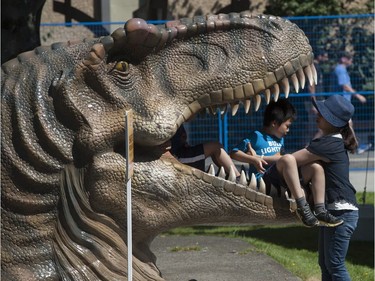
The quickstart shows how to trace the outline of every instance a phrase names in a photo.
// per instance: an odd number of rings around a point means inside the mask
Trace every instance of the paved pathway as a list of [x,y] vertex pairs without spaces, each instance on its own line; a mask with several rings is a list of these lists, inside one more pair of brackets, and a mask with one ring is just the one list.
[[[271,258],[264,254],[257,252],[253,246],[240,239],[228,238],[209,236],[159,236],[153,242],[151,246],[152,250],[157,257],[156,263],[166,281],[270,281],[274,280],[281,281],[285,280],[290,281],[301,281],[301,279],[295,276]],[[198,246],[198,250],[171,251],[174,247],[185,248]]]
[[368,151],[361,154],[349,154],[350,160],[350,180],[353,185],[357,191],[363,191],[366,186],[366,192],[374,192],[374,151]]

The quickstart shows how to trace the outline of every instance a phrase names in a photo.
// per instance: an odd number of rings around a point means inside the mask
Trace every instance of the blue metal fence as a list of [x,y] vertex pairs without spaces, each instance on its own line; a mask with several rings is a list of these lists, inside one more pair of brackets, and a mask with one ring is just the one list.
[[[362,143],[373,142],[374,130],[374,15],[365,15],[322,16],[304,17],[292,17],[288,19],[297,24],[306,34],[315,52],[321,48],[328,52],[329,60],[322,67],[324,78],[324,92],[315,94],[319,96],[327,96],[335,93],[329,92],[330,76],[333,67],[336,63],[340,52],[345,49],[354,52],[353,66],[349,68],[353,88],[368,99],[366,104],[360,104],[355,98],[351,99],[356,109],[353,119],[356,132]],[[266,103],[262,99],[262,104],[258,111],[250,110],[250,114],[246,114],[241,106],[238,112],[234,118],[229,112],[222,117],[211,118],[204,115],[200,115],[186,125],[190,143],[195,144],[212,140],[219,140],[224,146],[226,150],[230,150],[235,144],[248,135],[251,130],[262,128],[263,113]],[[306,91],[298,94],[293,94],[289,96],[298,113],[297,119],[292,125],[291,130],[286,139],[286,151],[294,151],[304,146],[313,135],[315,128],[315,122],[306,109],[310,99],[309,95]],[[50,30],[69,26],[70,32],[74,32],[74,28],[84,27],[93,33],[93,37],[108,35],[107,27],[123,26],[124,22],[107,22],[89,23],[71,23],[67,24],[47,23],[42,23],[40,27]],[[160,24],[166,21],[148,21],[154,24]],[[62,32],[57,30],[54,34]]]
[[[354,53],[353,65],[348,69],[353,87],[359,93],[367,97],[367,103],[361,104],[357,99],[351,98],[356,110],[353,119],[354,128],[361,144],[373,143],[374,129],[374,15],[346,15],[340,16],[293,17],[289,19],[303,29],[308,38],[315,52],[322,49],[328,52],[329,60],[322,67],[324,82],[324,91],[315,95],[327,97],[338,92],[329,92],[332,81],[331,73],[338,60],[340,53],[345,49]],[[222,143],[228,151],[253,130],[262,128],[263,118],[263,113],[266,103],[262,99],[262,104],[257,113],[252,110],[247,116],[242,107],[233,118],[230,113],[225,114],[221,119],[218,115],[216,124],[207,123],[207,117],[199,116],[186,126],[189,133],[189,143],[195,144],[215,139]],[[297,119],[292,125],[290,132],[286,138],[286,151],[292,152],[306,145],[316,131],[315,119],[309,111],[310,105],[310,94],[305,90],[298,94],[290,94],[291,101],[297,110]],[[204,130],[200,129],[204,125]]]

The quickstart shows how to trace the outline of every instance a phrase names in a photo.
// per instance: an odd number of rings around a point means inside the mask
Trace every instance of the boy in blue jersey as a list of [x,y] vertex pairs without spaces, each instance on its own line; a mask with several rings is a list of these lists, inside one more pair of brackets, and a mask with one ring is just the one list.
[[244,138],[241,142],[234,147],[230,153],[230,156],[237,161],[249,164],[249,178],[253,172],[254,173],[258,181],[267,169],[280,158],[284,151],[284,138],[289,131],[289,128],[296,117],[296,109],[291,105],[287,99],[279,99],[277,102],[273,101],[266,107],[263,120],[263,129],[250,132],[248,138]]

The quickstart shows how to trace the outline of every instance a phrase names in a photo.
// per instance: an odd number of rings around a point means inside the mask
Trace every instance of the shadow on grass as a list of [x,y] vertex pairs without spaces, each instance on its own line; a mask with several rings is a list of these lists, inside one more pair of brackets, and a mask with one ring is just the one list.
[[[298,249],[302,249],[313,252],[317,252],[318,248],[318,228],[308,228],[301,226],[271,227],[252,227],[224,227],[202,226],[187,228],[191,230],[180,231],[171,231],[170,234],[178,234],[182,235],[186,234],[203,235],[217,235],[227,237],[236,237],[240,238],[251,237],[262,241],[268,243],[280,246],[285,248]],[[372,268],[374,267],[374,242],[351,241],[348,254],[346,260],[352,263],[365,266]]]

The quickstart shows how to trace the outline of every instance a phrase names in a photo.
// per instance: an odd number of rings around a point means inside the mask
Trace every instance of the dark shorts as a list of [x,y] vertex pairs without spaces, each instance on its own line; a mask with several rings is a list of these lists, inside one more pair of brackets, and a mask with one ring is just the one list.
[[[272,185],[276,188],[278,192],[278,196],[282,195],[281,194],[281,187],[285,188],[288,192],[289,196],[291,196],[290,191],[282,175],[280,175],[277,169],[276,164],[272,164],[266,171],[262,177],[265,183],[266,187],[266,194],[269,194],[271,189],[271,185]],[[301,175],[299,167],[298,170],[300,177],[300,185],[307,189],[307,185],[305,186],[302,180]]]
[[281,187],[282,187],[286,188],[287,186],[284,179],[282,175],[280,175],[277,169],[276,164],[272,164],[265,172],[262,177],[262,178],[265,183],[266,187],[266,194],[270,194],[271,186],[272,185],[276,188],[278,192],[278,196],[282,195],[281,194]]
[[204,171],[205,169],[205,157],[203,144],[198,144],[198,145],[187,147],[183,147],[176,151],[175,155],[180,162],[182,163]]

